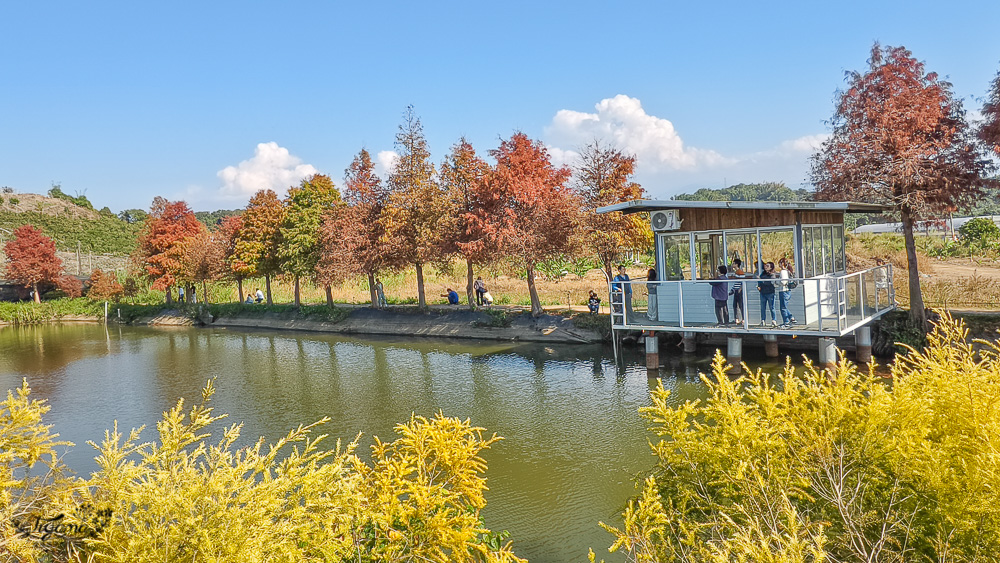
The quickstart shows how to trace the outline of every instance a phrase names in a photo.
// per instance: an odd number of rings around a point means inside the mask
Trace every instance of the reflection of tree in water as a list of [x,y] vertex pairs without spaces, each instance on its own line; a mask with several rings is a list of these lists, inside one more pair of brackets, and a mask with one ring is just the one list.
[[[92,325],[66,325],[44,324],[46,325],[14,326],[0,329],[0,350],[16,351],[16,353],[0,353],[0,364],[5,370],[26,376],[55,374],[64,371],[67,366],[84,358],[105,356],[109,354],[108,344],[103,328]],[[48,390],[43,387],[52,383],[52,378],[40,378],[36,381],[32,378],[31,385],[41,396],[48,396]],[[67,340],[71,341],[73,345],[66,345]]]

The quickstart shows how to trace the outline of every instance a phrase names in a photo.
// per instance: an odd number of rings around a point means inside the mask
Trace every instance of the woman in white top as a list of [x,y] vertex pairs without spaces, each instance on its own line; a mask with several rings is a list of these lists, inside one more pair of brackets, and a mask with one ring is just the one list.
[[788,308],[788,304],[791,297],[789,284],[790,272],[789,273],[790,264],[786,257],[779,260],[779,276],[780,280],[777,284],[777,289],[779,297],[779,307],[783,322],[783,326],[789,326],[797,321],[791,314]]

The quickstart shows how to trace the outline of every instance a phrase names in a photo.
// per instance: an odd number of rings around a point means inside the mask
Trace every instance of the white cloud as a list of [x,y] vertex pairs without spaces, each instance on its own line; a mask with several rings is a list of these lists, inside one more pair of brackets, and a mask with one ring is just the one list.
[[557,112],[545,133],[553,145],[582,146],[596,139],[604,140],[629,153],[636,155],[638,162],[649,169],[690,170],[705,166],[723,165],[729,160],[714,151],[687,147],[669,120],[647,114],[638,99],[620,94],[614,97],[602,100],[595,105],[596,113],[587,113],[564,109]]
[[550,162],[556,167],[566,166],[572,168],[576,163],[580,156],[580,154],[573,150],[565,150],[558,147],[546,145],[546,150],[548,151],[550,158]]
[[826,134],[812,134],[781,142],[777,146],[765,147],[744,155],[724,155],[712,149],[687,146],[668,119],[646,114],[639,100],[622,94],[601,101],[595,105],[596,113],[587,113],[564,109],[557,112],[545,132],[549,151],[555,164],[571,164],[578,155],[571,147],[579,148],[598,139],[637,157],[636,180],[642,184],[652,198],[666,198],[679,193],[692,192],[703,187],[718,188],[733,184],[772,181],[784,182],[793,189],[802,187],[808,175],[810,157],[830,135]]
[[388,150],[377,152],[375,164],[374,165],[375,171],[379,177],[384,179],[392,172],[399,157],[398,153]]
[[301,159],[290,154],[286,148],[280,147],[276,142],[258,143],[252,158],[241,162],[236,166],[228,166],[216,174],[224,182],[220,190],[221,197],[225,199],[245,199],[262,189],[272,189],[281,196],[291,186],[298,184],[303,179],[318,173],[317,169],[311,165],[302,163]]

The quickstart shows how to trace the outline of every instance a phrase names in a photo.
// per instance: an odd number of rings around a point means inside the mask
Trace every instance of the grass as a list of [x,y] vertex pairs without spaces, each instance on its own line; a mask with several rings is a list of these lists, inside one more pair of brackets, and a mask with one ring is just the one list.
[[18,325],[34,324],[56,320],[62,317],[71,316],[88,316],[98,318],[103,318],[104,307],[102,303],[97,303],[84,298],[68,299],[67,298],[43,301],[40,305],[32,302],[0,302],[0,323],[6,323]]

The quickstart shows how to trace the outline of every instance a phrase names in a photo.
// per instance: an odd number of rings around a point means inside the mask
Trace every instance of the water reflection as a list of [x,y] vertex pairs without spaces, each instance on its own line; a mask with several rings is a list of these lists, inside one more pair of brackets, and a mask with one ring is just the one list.
[[[650,403],[648,393],[657,380],[648,377],[639,356],[617,367],[601,346],[529,346],[490,342],[345,338],[331,335],[192,329],[105,328],[98,325],[49,325],[0,330],[0,387],[13,388],[26,376],[38,397],[49,399],[52,409],[47,419],[63,437],[79,444],[64,459],[81,474],[96,469],[86,440],[98,441],[117,418],[122,429],[152,424],[181,397],[196,402],[207,379],[216,379],[215,413],[230,413],[225,423],[243,422],[246,445],[261,436],[272,442],[295,426],[329,416],[332,421],[322,431],[347,442],[364,431],[360,453],[367,458],[373,435],[391,439],[394,425],[416,414],[430,417],[439,411],[466,419],[506,438],[484,454],[489,464],[486,525],[511,531],[519,555],[534,561],[584,561],[589,546],[601,554],[611,538],[596,525],[598,520],[617,522],[620,509],[635,490],[632,476],[652,466],[645,428],[637,409]],[[672,391],[671,400],[679,402],[704,395],[697,371],[708,367],[701,357],[694,363],[669,358],[662,381]],[[147,429],[144,439],[156,437]]]

